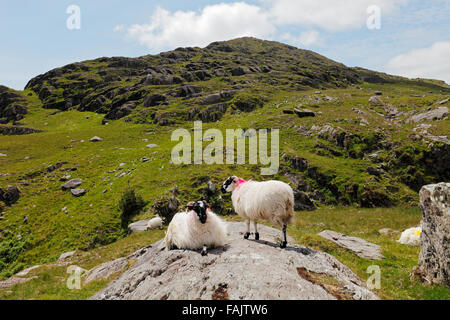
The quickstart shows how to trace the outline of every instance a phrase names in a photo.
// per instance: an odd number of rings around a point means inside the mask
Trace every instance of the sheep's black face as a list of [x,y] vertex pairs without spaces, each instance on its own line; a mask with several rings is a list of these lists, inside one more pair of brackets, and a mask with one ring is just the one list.
[[234,186],[234,185],[237,181],[237,177],[233,176],[231,177],[230,177],[224,182],[222,187],[221,189],[222,193],[231,192],[233,190]]
[[196,212],[198,218],[202,224],[205,224],[207,219],[207,210],[209,207],[209,206],[206,201],[202,200],[204,201],[198,201],[194,203],[188,205],[188,209],[192,210]]

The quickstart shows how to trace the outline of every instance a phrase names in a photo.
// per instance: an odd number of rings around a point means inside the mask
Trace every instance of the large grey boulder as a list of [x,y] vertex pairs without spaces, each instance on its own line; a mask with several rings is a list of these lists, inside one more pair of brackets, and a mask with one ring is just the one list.
[[[178,250],[166,251],[163,239],[154,244],[139,258],[135,264],[107,287],[94,295],[91,300],[143,300],[176,299],[180,300],[193,299],[211,300],[220,298],[236,300],[275,299],[335,299],[346,297],[353,299],[378,299],[350,269],[328,254],[289,243],[287,249],[279,249],[276,238],[280,236],[281,231],[261,225],[259,230],[262,240],[243,240],[246,229],[245,223],[228,223],[229,236],[227,245],[209,251],[208,256],[201,256],[199,252],[188,250]],[[336,285],[332,286],[321,282],[325,278],[332,279]]]
[[421,251],[419,257],[419,268],[422,272],[426,281],[430,283],[444,285],[450,287],[450,183],[439,183],[441,184],[423,186],[420,192],[420,207],[423,215],[421,241]]
[[367,259],[376,260],[382,259],[381,249],[379,246],[357,237],[354,237],[339,233],[329,230],[325,230],[318,234],[320,236],[335,243],[340,246],[352,251],[360,257]]

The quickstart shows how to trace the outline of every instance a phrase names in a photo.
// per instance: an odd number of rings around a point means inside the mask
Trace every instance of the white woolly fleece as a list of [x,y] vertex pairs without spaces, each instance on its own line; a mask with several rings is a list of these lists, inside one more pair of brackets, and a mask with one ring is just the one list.
[[289,224],[293,223],[294,213],[294,196],[292,188],[287,184],[280,181],[271,180],[263,182],[249,181],[242,183],[235,187],[232,193],[232,200],[236,213],[245,219],[256,220],[260,219],[269,221],[275,225],[283,226],[283,224]]
[[179,249],[189,249],[193,250],[202,249],[205,244],[208,248],[222,246],[226,243],[226,235],[227,237],[226,224],[218,216],[208,209],[207,212],[207,219],[205,224],[202,224],[199,220],[195,211],[180,212],[175,215],[169,225],[165,238],[166,248],[170,249],[173,244]]

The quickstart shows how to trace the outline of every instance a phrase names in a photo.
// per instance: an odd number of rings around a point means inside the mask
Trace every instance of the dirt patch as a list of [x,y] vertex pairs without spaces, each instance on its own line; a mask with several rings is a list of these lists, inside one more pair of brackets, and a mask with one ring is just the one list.
[[321,273],[317,273],[307,270],[306,268],[298,267],[297,269],[299,276],[308,281],[314,284],[321,286],[325,291],[339,300],[353,300],[353,296],[345,291],[345,290],[339,283],[336,279],[328,275]]

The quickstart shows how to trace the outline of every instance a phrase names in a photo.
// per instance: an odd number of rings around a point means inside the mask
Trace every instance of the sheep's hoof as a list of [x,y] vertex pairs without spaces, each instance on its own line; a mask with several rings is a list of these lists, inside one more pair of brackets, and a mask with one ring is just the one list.
[[259,240],[259,234],[257,231],[255,234],[255,240]]
[[286,248],[287,244],[287,241],[282,241],[280,244],[280,248],[282,248],[282,249]]
[[246,239],[249,239],[250,234],[248,231],[246,234],[245,232],[244,239],[248,240]]
[[201,253],[202,256],[206,256],[208,254],[206,250],[202,250]]

